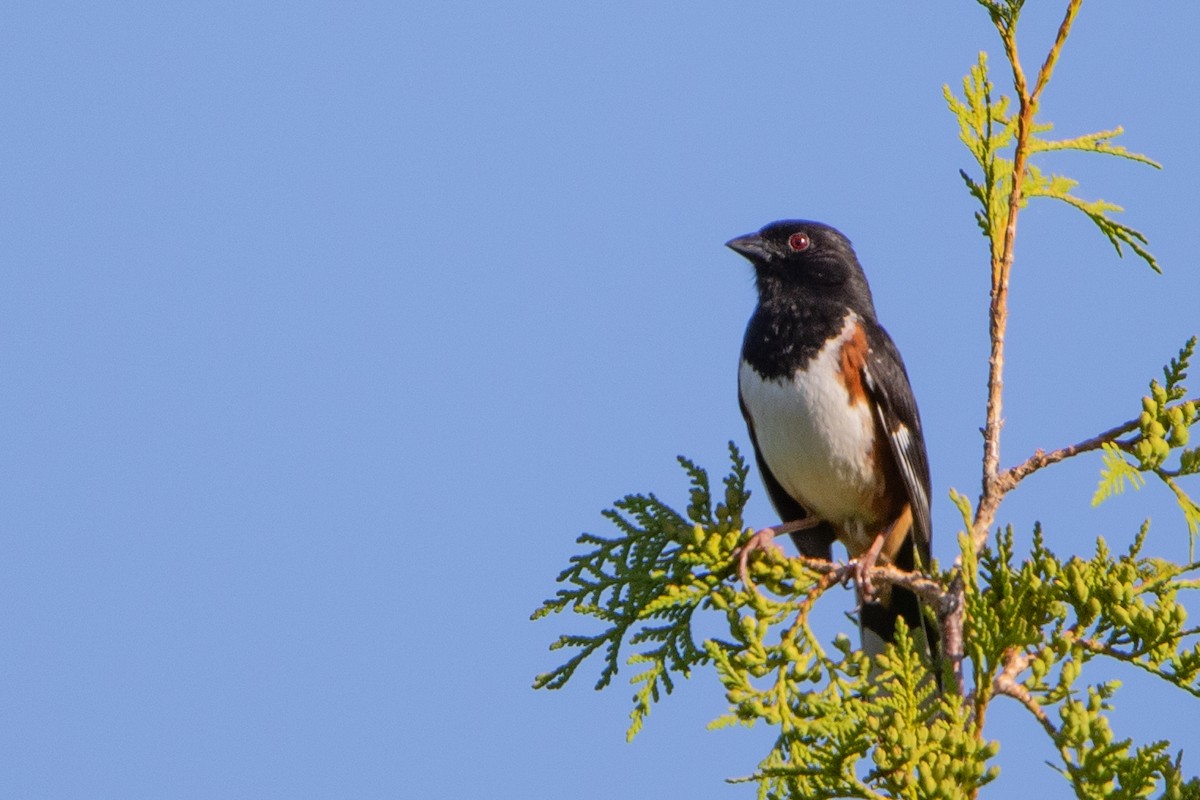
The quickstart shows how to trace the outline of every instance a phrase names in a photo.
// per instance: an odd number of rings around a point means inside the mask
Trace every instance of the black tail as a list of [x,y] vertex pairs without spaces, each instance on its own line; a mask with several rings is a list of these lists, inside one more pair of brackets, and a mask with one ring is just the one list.
[[[929,661],[941,687],[941,673],[939,665],[940,647],[940,631],[938,625],[923,614],[919,598],[911,591],[903,587],[892,586],[886,600],[863,604],[860,614],[864,650],[875,656],[875,650],[881,650],[883,645],[894,641],[897,618],[903,617],[910,632],[923,631],[928,650]],[[878,641],[869,643],[868,631]]]

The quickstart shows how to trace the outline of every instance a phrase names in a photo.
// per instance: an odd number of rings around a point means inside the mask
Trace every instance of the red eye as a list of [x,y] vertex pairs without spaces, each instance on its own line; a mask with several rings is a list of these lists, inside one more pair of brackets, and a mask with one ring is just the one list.
[[788,245],[793,252],[800,252],[806,250],[810,245],[810,239],[808,235],[804,233],[793,233],[788,240]]

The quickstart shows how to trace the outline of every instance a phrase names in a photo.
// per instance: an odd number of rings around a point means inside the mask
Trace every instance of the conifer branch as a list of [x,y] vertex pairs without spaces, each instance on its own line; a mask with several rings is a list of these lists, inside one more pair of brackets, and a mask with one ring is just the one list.
[[1143,154],[1130,152],[1125,147],[1112,144],[1111,140],[1124,134],[1124,128],[1120,126],[1113,129],[1082,135],[1071,139],[1059,140],[1037,140],[1033,151],[1038,153],[1055,151],[1072,150],[1100,153],[1126,159],[1158,169],[1163,168],[1160,163]]
[[[992,154],[986,136],[969,137],[964,121],[968,116],[968,106],[952,101],[951,106],[963,125],[964,139],[985,168],[985,186],[976,183],[964,174],[969,189],[985,208],[977,218],[991,241],[990,350],[981,493],[969,531],[976,552],[984,545],[1003,497],[1031,472],[1077,454],[1100,448],[1138,426],[1126,423],[1089,440],[1048,453],[1040,450],[1017,466],[1003,471],[1000,466],[1000,441],[1003,424],[1003,381],[1009,288],[1018,215],[1029,197],[1044,196],[1062,200],[1086,214],[1120,253],[1125,245],[1157,271],[1161,270],[1147,248],[1145,235],[1107,216],[1119,207],[1101,200],[1085,201],[1069,193],[1076,182],[1060,176],[1047,177],[1029,162],[1031,154],[1052,150],[1075,149],[1117,156],[1159,167],[1155,161],[1110,142],[1123,131],[1119,128],[1057,141],[1041,140],[1037,135],[1050,129],[1050,125],[1035,121],[1040,97],[1048,83],[1083,0],[1070,0],[1054,41],[1030,90],[1017,48],[1016,29],[1021,3],[981,2],[990,11],[1011,68],[1018,109],[1011,120],[1003,114],[1003,99],[998,106],[1007,137],[1008,125],[1014,126],[1012,167],[1006,172],[1008,191],[998,224],[984,224],[997,216],[990,188],[995,185],[987,162],[979,156]],[[974,86],[965,84],[970,102],[972,87],[978,95],[980,83],[987,91],[986,77],[973,78]]]
[[1038,721],[1053,739],[1057,739],[1058,732],[1043,708],[1026,688],[1017,681],[1018,675],[1029,667],[1029,656],[1024,652],[1016,648],[1010,648],[1005,654],[1002,670],[998,673],[993,681],[993,688],[996,693],[1010,697],[1021,703]]
[[1000,482],[1005,492],[1011,491],[1022,480],[1037,471],[1071,457],[1102,448],[1104,444],[1118,441],[1119,437],[1138,428],[1138,421],[1134,419],[1121,424],[1086,440],[1048,452],[1039,449],[1022,463],[1006,470],[1000,475]]
[[1003,237],[999,252],[993,247],[989,317],[991,342],[984,442],[982,489],[971,533],[974,546],[977,552],[986,541],[990,528],[1005,492],[1000,473],[1000,435],[1003,424],[1003,379],[1009,284],[1013,260],[1018,216],[1024,201],[1023,191],[1029,157],[1033,149],[1035,128],[1034,119],[1040,94],[1047,84],[1082,0],[1071,0],[1056,38],[1040,70],[1031,94],[1017,50],[1016,33],[1016,13],[1003,15],[993,12],[993,20],[1001,36],[1013,74],[1014,87],[1018,100],[1017,129]]
[[[1200,698],[1200,686],[1193,686],[1181,681],[1177,673],[1161,668],[1156,664],[1143,658],[1144,653],[1132,653],[1122,651],[1110,645],[1086,637],[1078,637],[1073,639],[1086,650],[1092,654],[1106,656],[1138,668],[1156,677],[1169,682],[1176,687],[1183,690],[1196,697]],[[1187,631],[1184,635],[1191,635],[1196,631]]]
[[[944,585],[920,572],[908,572],[889,564],[876,564],[865,575],[874,587],[879,588],[888,585],[897,586],[908,589],[934,607],[939,608],[945,604],[950,592]],[[828,585],[846,582],[855,575],[855,562],[843,563],[800,555],[792,557],[801,562],[810,571],[829,578]]]
[[1075,18],[1082,4],[1082,0],[1070,0],[1069,4],[1057,33],[1056,39],[1047,56],[1040,71],[1031,99],[1035,106],[1052,73]]
[[[1075,456],[1102,448],[1107,443],[1116,443],[1121,446],[1118,438],[1139,428],[1139,420],[1134,418],[1083,441],[1047,452],[1039,448],[1023,462],[1004,471],[999,477],[999,483],[1005,493],[1014,489],[1019,482],[1038,470]],[[1157,470],[1161,477],[1178,477],[1181,471]],[[1178,404],[1180,408],[1188,403],[1200,406],[1200,396]]]

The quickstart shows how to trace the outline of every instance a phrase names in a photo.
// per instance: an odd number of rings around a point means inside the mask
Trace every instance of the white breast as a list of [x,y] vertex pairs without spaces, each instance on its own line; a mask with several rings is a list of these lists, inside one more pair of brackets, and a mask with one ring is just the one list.
[[861,529],[878,490],[871,456],[875,442],[875,422],[867,403],[852,404],[847,388],[838,377],[841,346],[853,335],[857,320],[852,314],[839,336],[818,353],[805,370],[790,378],[766,380],[745,360],[740,364],[739,388],[754,428],[756,441],[767,466],[786,491],[813,514],[848,531]]

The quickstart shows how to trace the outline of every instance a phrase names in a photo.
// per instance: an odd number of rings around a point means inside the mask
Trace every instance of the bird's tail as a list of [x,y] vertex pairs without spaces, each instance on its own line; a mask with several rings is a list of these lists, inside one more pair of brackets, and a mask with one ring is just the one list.
[[894,641],[897,620],[903,617],[914,641],[917,651],[925,654],[940,688],[940,635],[938,625],[922,613],[921,603],[917,595],[904,587],[892,586],[886,594],[871,602],[863,603],[860,613],[860,630],[863,649],[870,657],[882,653],[886,645]]

